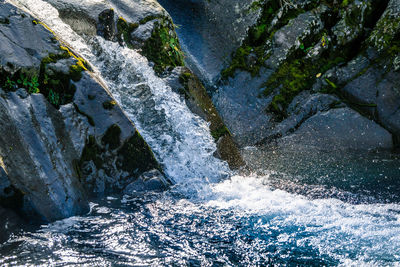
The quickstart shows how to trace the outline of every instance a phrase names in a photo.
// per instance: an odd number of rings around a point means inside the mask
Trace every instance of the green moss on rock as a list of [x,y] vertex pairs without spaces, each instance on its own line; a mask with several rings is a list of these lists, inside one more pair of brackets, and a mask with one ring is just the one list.
[[129,46],[127,47],[131,47],[130,42],[130,38],[131,33],[137,29],[139,25],[140,24],[134,23],[128,23],[124,18],[120,17],[119,18],[117,22],[118,37],[120,42],[124,42]]
[[121,133],[121,130],[119,126],[115,124],[112,124],[107,130],[102,139],[102,144],[104,145],[108,145],[108,148],[112,150],[116,149],[117,148],[121,145],[120,137]]
[[166,19],[161,19],[157,22],[155,22],[155,27],[150,38],[146,41],[142,49],[143,54],[147,57],[148,60],[154,63],[154,69],[159,75],[163,72],[169,67],[184,66],[184,56],[180,46],[179,41],[174,32],[173,27],[173,23]]
[[92,161],[95,165],[97,169],[101,169],[104,163],[104,162],[100,155],[102,151],[101,147],[97,144],[95,137],[92,135],[90,135],[87,140],[84,148],[82,154],[80,161],[80,163],[81,167],[83,163]]
[[121,169],[130,173],[143,172],[155,168],[161,170],[161,169],[150,148],[139,133],[137,130],[134,135],[124,142],[122,146],[118,151],[117,167]]

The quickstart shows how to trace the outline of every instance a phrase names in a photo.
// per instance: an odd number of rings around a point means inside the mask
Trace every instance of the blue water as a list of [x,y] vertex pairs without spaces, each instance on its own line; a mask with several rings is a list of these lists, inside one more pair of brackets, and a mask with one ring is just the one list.
[[[245,148],[243,155],[251,170],[243,173],[230,173],[224,163],[212,157],[215,147],[206,124],[190,112],[181,100],[160,78],[156,77],[144,58],[134,51],[97,38],[88,41],[78,36],[59,18],[54,8],[40,0],[15,0],[43,20],[92,63],[97,74],[106,84],[128,116],[134,121],[164,167],[166,173],[176,184],[165,192],[132,193],[124,196],[109,196],[103,199],[92,200],[91,213],[24,230],[14,235],[5,243],[0,245],[0,266],[172,266],[309,266],[334,265],[357,266],[400,266],[400,158],[389,153],[364,153],[308,151],[304,149],[281,151],[270,148]],[[146,119],[146,113],[157,117],[156,122]],[[140,87],[145,96],[137,94]],[[117,66],[123,66],[123,72]]]
[[[400,160],[390,154],[365,156],[352,162],[357,156],[339,157],[328,154],[337,164],[334,169],[329,162],[325,168],[314,164],[309,169],[310,174],[300,179],[301,174],[292,175],[289,169],[284,175],[278,163],[276,169],[254,169],[254,174],[243,176],[237,175],[216,184],[195,180],[177,185],[165,192],[135,193],[121,197],[109,197],[93,202],[90,214],[80,217],[73,217],[18,234],[0,247],[0,265],[49,265],[65,266],[77,264],[92,266],[161,266],[255,266],[278,265],[296,266],[301,265],[392,266],[400,264],[400,204],[394,191],[387,191],[380,174],[390,179],[399,190]],[[264,152],[249,148],[244,154],[248,160]],[[349,191],[347,180],[355,181]],[[302,160],[312,160],[312,156],[307,157],[303,154]],[[257,164],[265,166],[265,160],[258,160]],[[332,184],[326,183],[327,173]],[[364,189],[375,187],[376,191]]]

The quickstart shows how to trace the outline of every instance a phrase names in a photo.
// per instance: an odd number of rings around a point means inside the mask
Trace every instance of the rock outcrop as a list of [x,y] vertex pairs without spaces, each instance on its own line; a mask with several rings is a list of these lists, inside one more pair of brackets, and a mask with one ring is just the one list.
[[[130,48],[135,49],[149,60],[158,76],[163,77],[173,90],[181,94],[192,111],[210,123],[211,133],[219,145],[216,155],[229,163],[231,168],[238,168],[244,165],[235,141],[233,140],[229,131],[222,120],[202,83],[193,72],[185,68],[184,56],[176,33],[174,24],[170,16],[158,2],[152,0],[124,1],[102,1],[94,3],[87,1],[46,0],[59,11],[62,19],[78,32],[87,36],[99,35],[110,41],[118,42]],[[92,30],[82,31],[79,25],[84,25],[90,17]]]
[[48,27],[10,4],[0,4],[0,120],[1,124],[0,145],[0,205],[12,209],[25,216],[34,216],[45,221],[50,221],[85,213],[89,210],[88,197],[109,192],[122,192],[125,187],[134,181],[144,172],[160,168],[151,150],[104,86],[90,72],[90,65],[64,44],[59,42]]
[[[316,116],[321,116],[321,112],[335,113],[335,108],[346,107],[375,122],[375,131],[388,131],[393,138],[394,143],[390,147],[388,142],[379,142],[371,135],[371,142],[366,142],[363,151],[378,148],[390,149],[399,145],[399,111],[400,103],[399,66],[400,6],[398,0],[382,1],[344,1],[340,4],[335,1],[267,1],[258,1],[257,7],[260,11],[257,20],[242,37],[242,43],[232,55],[230,62],[221,73],[220,83],[213,95],[213,100],[236,141],[243,145],[267,143],[302,129],[301,125]],[[351,132],[364,127],[360,119],[341,129],[345,132]],[[218,21],[228,29],[232,27],[222,18]],[[293,106],[301,107],[294,113]]]

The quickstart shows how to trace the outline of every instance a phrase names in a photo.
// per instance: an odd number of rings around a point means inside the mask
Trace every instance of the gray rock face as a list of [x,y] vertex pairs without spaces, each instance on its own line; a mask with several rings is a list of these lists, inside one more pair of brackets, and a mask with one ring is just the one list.
[[329,111],[333,107],[345,107],[338,97],[332,95],[324,94],[316,93],[318,94],[311,94],[307,90],[296,96],[288,108],[288,117],[274,128],[269,131],[268,136],[263,139],[260,143],[271,141],[277,137],[282,137],[287,135],[295,131],[305,121],[319,112]]
[[50,53],[55,53],[59,48],[57,44],[53,42],[52,36],[42,27],[36,27],[32,22],[33,18],[25,14],[10,4],[7,3],[0,6],[0,17],[6,18],[8,23],[0,23],[0,65],[8,72],[14,73],[22,68],[36,73],[40,65],[41,60]]
[[[214,94],[212,99],[217,109],[238,143],[243,146],[253,144],[262,139],[267,135],[267,131],[271,126],[269,122],[271,118],[266,114],[265,109],[268,103],[270,103],[271,99],[259,98],[259,96],[262,92],[261,88],[264,80],[253,77],[247,72],[240,72],[234,78],[229,80],[229,84],[220,87]],[[268,70],[264,70],[267,72],[263,75],[267,76]]]
[[391,134],[374,122],[367,119],[356,112],[348,108],[341,108],[339,109],[333,109],[326,112],[319,113],[304,122],[294,134],[283,138],[279,141],[282,146],[304,147],[315,148],[328,151],[337,150],[349,150],[366,151],[383,149],[390,150],[393,146]]
[[[76,84],[77,88],[74,98],[73,104],[75,111],[71,111],[71,105],[62,107],[64,119],[66,123],[68,131],[73,137],[74,143],[82,156],[80,163],[82,180],[85,188],[95,195],[101,195],[107,192],[120,192],[128,184],[135,180],[140,173],[147,170],[159,167],[150,149],[141,137],[136,137],[138,135],[135,127],[105,88],[88,75],[84,74],[82,79]],[[134,149],[131,155],[124,153],[124,148],[130,144]],[[140,144],[131,144],[131,139],[135,137],[142,141]],[[132,158],[143,158],[140,162],[136,163],[128,160]],[[77,117],[76,111],[86,117],[86,120],[82,121],[82,115]],[[140,148],[135,148],[135,146],[143,146]]]
[[[265,2],[267,10],[271,10],[273,19],[266,14],[262,22],[258,21],[255,29],[249,32],[247,41],[238,51],[229,68],[222,72],[223,79],[228,76],[233,77],[222,81],[221,85],[212,97],[225,122],[231,129],[233,135],[242,146],[276,139],[301,129],[301,125],[320,112],[328,111],[333,108],[346,107],[357,110],[386,129],[398,140],[398,107],[400,103],[397,96],[398,86],[395,80],[398,75],[398,37],[400,33],[400,5],[398,0],[381,1],[369,0],[367,1],[354,1],[333,7],[323,2],[298,1],[282,2],[277,6],[270,6]],[[248,66],[257,62],[256,54],[267,58],[264,64],[255,69]],[[259,87],[266,87],[272,83],[274,87],[265,91]],[[254,72],[252,78],[244,69]],[[327,93],[334,94],[340,97],[326,95]],[[313,64],[320,67],[314,69]]]
[[352,101],[356,103],[370,105],[376,105],[377,93],[378,89],[374,84],[380,79],[381,75],[378,70],[372,69],[367,70],[367,72],[359,77],[348,83],[342,90],[345,95]]
[[379,119],[386,128],[394,134],[398,141],[400,141],[400,72],[390,72],[385,78],[378,86],[377,109]]
[[83,213],[88,211],[88,205],[84,191],[74,170],[73,161],[79,157],[65,131],[63,123],[60,119],[61,115],[39,94],[22,99],[15,93],[10,93],[7,99],[0,98],[1,122],[0,153],[3,157],[6,172],[11,183],[23,193],[24,197],[45,220],[51,221]]
[[[134,23],[148,25],[144,28],[148,28],[155,25],[152,24],[140,23],[143,20],[149,18],[167,17],[168,15],[166,11],[154,0],[136,0],[132,1],[128,0],[104,0],[98,1],[82,0],[84,1],[76,0],[71,1],[59,0],[45,0],[58,10],[63,21],[71,26],[76,33],[91,36],[98,34],[109,40],[115,39],[117,29],[116,25],[119,17],[123,18],[128,23]],[[142,28],[136,37],[147,37],[146,39],[151,36],[143,35],[143,33],[146,29]]]
[[302,44],[305,39],[314,36],[318,35],[323,29],[324,25],[319,16],[321,14],[316,14],[313,12],[305,12],[289,22],[287,25],[277,31],[274,36],[272,44],[273,45],[272,54],[267,61],[266,65],[273,69],[278,67],[284,60],[286,60],[290,52],[292,52]]
[[0,219],[1,217],[0,224],[0,244],[8,240],[9,236],[14,233],[16,233],[21,230],[21,228],[24,224],[23,220],[21,220],[17,214],[11,210],[9,209],[5,209],[0,206]]
[[[5,4],[0,6],[0,16],[7,18],[7,24],[0,24],[0,38],[5,41],[0,46],[0,86],[4,86],[4,91],[0,88],[0,182],[0,205],[14,209],[29,215],[38,215],[42,220],[51,221],[88,212],[87,194],[96,195],[111,191],[120,193],[124,187],[135,180],[142,172],[159,167],[149,147],[136,130],[135,126],[125,115],[102,83],[88,72],[74,71],[85,64],[83,60],[77,60],[60,48],[60,44],[49,31],[40,25],[32,24],[33,18],[12,6]],[[65,98],[57,104],[46,86],[50,82],[55,92],[66,92],[70,98]],[[36,76],[36,82],[34,86],[16,81],[15,72],[19,73],[21,78],[33,82]],[[87,4],[87,11],[98,12],[101,8],[90,10],[88,2],[83,1],[82,5]],[[21,88],[17,89],[17,85],[31,88]],[[38,90],[45,94],[33,93]]]

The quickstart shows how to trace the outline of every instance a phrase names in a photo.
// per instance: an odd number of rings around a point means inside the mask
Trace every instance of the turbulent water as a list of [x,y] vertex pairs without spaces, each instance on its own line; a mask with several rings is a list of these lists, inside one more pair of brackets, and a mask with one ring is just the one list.
[[46,23],[76,50],[92,63],[96,72],[104,81],[128,116],[134,121],[164,167],[169,178],[176,183],[168,192],[153,192],[118,198],[110,196],[93,204],[89,215],[63,220],[15,235],[0,247],[0,265],[62,266],[66,265],[145,266],[173,265],[178,266],[239,266],[292,265],[355,265],[400,266],[400,160],[390,155],[379,154],[347,157],[331,154],[279,152],[249,148],[242,151],[254,174],[243,176],[231,173],[225,163],[213,157],[215,146],[206,123],[189,111],[180,97],[171,90],[162,79],[155,76],[146,59],[135,52],[99,38],[85,39],[77,35],[59,19],[57,11],[47,4],[38,0],[14,1],[23,6]]

